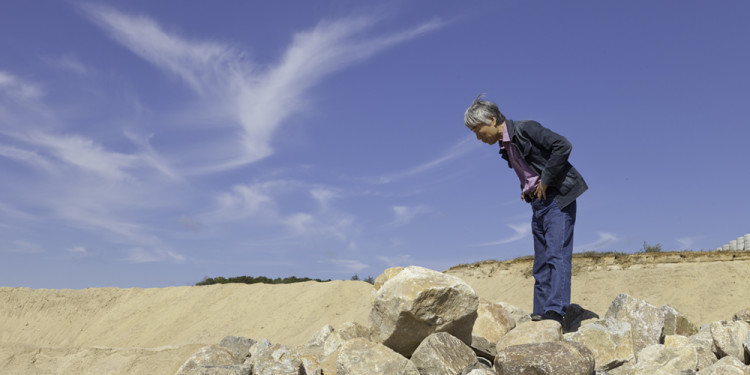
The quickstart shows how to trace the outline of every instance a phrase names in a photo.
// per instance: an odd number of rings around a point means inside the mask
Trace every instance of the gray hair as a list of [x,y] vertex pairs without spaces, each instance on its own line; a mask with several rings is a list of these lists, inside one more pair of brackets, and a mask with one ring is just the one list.
[[497,125],[505,121],[505,116],[500,111],[498,107],[494,102],[483,100],[485,94],[481,94],[476,97],[471,105],[466,110],[464,118],[465,124],[469,129],[474,130],[477,125],[484,124],[490,124],[490,117],[495,117]]

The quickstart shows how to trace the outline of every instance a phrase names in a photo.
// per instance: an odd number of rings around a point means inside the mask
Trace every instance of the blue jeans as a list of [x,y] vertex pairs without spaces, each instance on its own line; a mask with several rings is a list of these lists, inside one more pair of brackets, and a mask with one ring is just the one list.
[[547,199],[542,201],[535,199],[531,202],[533,212],[532,221],[532,231],[534,239],[534,254],[533,275],[535,280],[534,289],[533,314],[541,315],[548,311],[554,311],[564,316],[567,309],[570,304],[572,259],[574,228],[576,216],[576,202],[574,201],[561,210],[554,199],[554,195],[547,194]]

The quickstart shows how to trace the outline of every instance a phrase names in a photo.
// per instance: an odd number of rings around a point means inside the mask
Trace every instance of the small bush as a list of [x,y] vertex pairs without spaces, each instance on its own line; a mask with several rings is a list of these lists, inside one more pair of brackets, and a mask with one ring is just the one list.
[[662,245],[658,243],[654,245],[649,245],[645,240],[642,248],[642,252],[647,253],[661,252],[662,250]]
[[207,277],[203,280],[195,284],[197,286],[218,284],[237,283],[252,284],[256,283],[275,284],[286,284],[309,281],[326,282],[332,280],[311,279],[306,277],[300,278],[294,276],[283,278],[278,278],[272,279],[262,276],[258,277],[246,276],[240,276],[236,277],[229,277],[231,278],[219,277],[213,278]]

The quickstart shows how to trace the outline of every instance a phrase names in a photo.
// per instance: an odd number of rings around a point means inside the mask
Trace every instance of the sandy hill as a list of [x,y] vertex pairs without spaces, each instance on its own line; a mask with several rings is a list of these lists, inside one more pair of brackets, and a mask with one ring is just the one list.
[[[34,290],[26,288],[0,288],[0,374],[173,374],[188,357],[202,346],[217,343],[226,335],[239,335],[294,346],[304,344],[311,335],[327,323],[336,327],[350,321],[367,324],[373,290],[370,284],[359,281],[336,281],[326,283],[310,282],[283,285],[239,284],[149,289],[100,288],[80,290]],[[617,294],[626,293],[656,305],[671,304],[698,324],[731,318],[734,313],[750,306],[750,252],[688,252],[682,253],[653,253],[624,256],[607,255],[574,258],[572,301],[602,316]],[[463,278],[486,300],[507,302],[530,311],[532,295],[531,258],[503,262],[487,261],[454,267],[444,272]]]

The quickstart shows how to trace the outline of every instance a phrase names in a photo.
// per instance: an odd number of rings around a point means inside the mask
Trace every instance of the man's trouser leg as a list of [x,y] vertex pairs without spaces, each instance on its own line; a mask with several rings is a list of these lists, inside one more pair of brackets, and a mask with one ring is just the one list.
[[533,272],[535,280],[533,314],[541,315],[548,311],[554,311],[563,316],[570,302],[573,238],[576,213],[576,201],[572,202],[561,211],[554,200],[554,196],[548,196],[545,201],[533,200],[531,204],[533,209],[532,224],[532,230],[535,250]]

